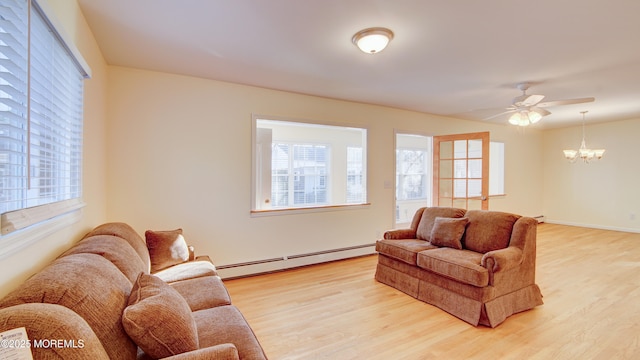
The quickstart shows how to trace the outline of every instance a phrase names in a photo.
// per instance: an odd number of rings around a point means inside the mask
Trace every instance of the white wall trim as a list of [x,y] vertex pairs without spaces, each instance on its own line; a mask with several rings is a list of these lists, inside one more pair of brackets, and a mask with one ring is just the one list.
[[375,254],[375,244],[366,244],[368,245],[357,246],[341,249],[322,251],[310,254],[292,255],[246,263],[235,264],[216,266],[218,274],[224,279],[228,279],[274,272],[299,267],[362,256]]
[[625,232],[634,233],[640,233],[640,229],[634,228],[629,228],[609,226],[593,224],[581,223],[573,222],[561,221],[550,219],[545,220],[546,223],[562,225],[581,227],[597,229],[606,230]]
[[79,221],[82,217],[82,207],[75,210],[40,223],[31,226],[21,230],[0,237],[0,260],[8,257],[56,232],[61,230]]

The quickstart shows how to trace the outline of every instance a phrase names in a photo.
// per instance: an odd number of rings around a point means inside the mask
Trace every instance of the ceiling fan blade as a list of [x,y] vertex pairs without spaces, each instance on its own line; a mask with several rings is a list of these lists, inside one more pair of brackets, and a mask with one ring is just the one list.
[[586,97],[588,98],[569,99],[565,100],[547,101],[549,102],[539,103],[538,102],[537,107],[548,107],[566,105],[583,103],[592,102],[596,99],[592,97]]
[[481,120],[490,120],[499,117],[503,115],[512,113],[517,111],[517,109],[513,108],[507,108],[508,110],[503,112],[486,117]]
[[534,111],[538,113],[543,117],[551,114],[551,112],[543,108],[542,108],[535,106],[529,109],[530,111]]
[[537,104],[544,99],[545,95],[526,95],[522,100],[515,104],[516,106],[520,106],[524,107],[533,106]]

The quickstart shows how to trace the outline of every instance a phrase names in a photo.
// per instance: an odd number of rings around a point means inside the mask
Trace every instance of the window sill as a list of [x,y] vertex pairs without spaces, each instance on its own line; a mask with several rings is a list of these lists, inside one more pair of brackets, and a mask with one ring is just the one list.
[[360,203],[358,204],[349,204],[333,205],[323,206],[307,207],[295,208],[275,209],[255,210],[251,210],[251,217],[277,216],[284,215],[301,214],[321,212],[339,211],[348,210],[367,208],[372,204],[370,203]]
[[6,258],[15,253],[29,246],[34,244],[48,236],[69,226],[80,221],[82,214],[82,206],[72,211],[55,217],[9,234],[0,236],[0,260]]

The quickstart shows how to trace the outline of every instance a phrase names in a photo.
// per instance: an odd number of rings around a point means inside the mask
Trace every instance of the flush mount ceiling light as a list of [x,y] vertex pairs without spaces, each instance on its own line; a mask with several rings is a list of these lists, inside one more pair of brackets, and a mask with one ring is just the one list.
[[383,50],[388,44],[394,36],[393,32],[387,28],[377,27],[373,27],[362,30],[356,33],[352,38],[352,42],[362,51],[369,54],[374,54]]

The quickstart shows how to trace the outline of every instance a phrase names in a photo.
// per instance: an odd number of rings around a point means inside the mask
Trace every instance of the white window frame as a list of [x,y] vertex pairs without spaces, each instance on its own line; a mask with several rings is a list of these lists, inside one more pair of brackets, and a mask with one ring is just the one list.
[[[414,132],[400,131],[396,130],[394,137],[395,141],[394,152],[395,155],[394,160],[395,185],[394,190],[394,215],[393,220],[397,227],[402,227],[410,223],[415,212],[418,208],[426,206],[431,206],[432,200],[433,172],[433,166],[432,162],[433,154],[432,142],[433,136]],[[425,197],[416,199],[398,199],[399,176],[398,167],[398,152],[403,150],[424,151],[425,155],[424,163],[425,169]],[[412,145],[413,140],[401,144],[400,137],[406,136],[406,141],[412,137],[419,138],[423,138],[426,143],[424,148],[415,143]],[[401,212],[405,214],[401,217]],[[417,140],[419,143],[423,140]]]
[[[259,115],[253,114],[252,119],[252,153],[251,216],[273,215],[304,212],[341,210],[360,206],[368,206],[366,190],[367,183],[366,164],[367,129],[362,127],[304,120]],[[281,143],[323,145],[328,147],[330,157],[327,161],[328,166],[326,179],[327,203],[301,206],[277,207],[271,205],[271,176],[272,142]],[[358,201],[347,201],[348,185],[348,174],[347,147],[362,147],[362,159],[363,163],[361,173],[363,185],[362,195]],[[269,123],[293,128],[298,127],[317,130],[313,136],[303,135],[298,138],[296,133],[280,138],[278,134],[272,135],[273,131],[267,128]],[[356,142],[350,143],[346,140],[336,143],[334,139],[319,136],[323,128],[329,130],[345,130],[345,133],[350,132],[360,133]],[[277,132],[277,125],[272,128]]]
[[[26,196],[18,207],[12,207],[0,215],[0,258],[20,249],[79,219],[79,211],[84,205],[82,198],[82,149],[80,140],[79,146],[69,147],[69,151],[74,152],[80,156],[73,164],[57,168],[63,171],[73,171],[77,169],[77,181],[67,176],[61,180],[50,180],[44,179],[36,183],[32,181],[30,174],[37,166],[28,162],[24,192],[33,192],[29,187],[47,186],[58,181],[64,181],[65,187],[69,186],[80,187],[66,200],[30,201]],[[25,21],[28,34],[27,38],[32,40],[28,47],[25,67],[28,75],[31,70],[31,57],[28,52],[42,51],[40,47],[31,49],[35,41],[31,33],[35,26],[44,27],[45,31],[51,39],[47,41],[62,50],[51,57],[62,53],[68,55],[77,71],[81,81],[91,76],[91,70],[69,37],[53,15],[53,11],[48,6],[46,1],[28,0],[18,0],[13,3],[19,7],[22,1],[26,8]],[[31,77],[27,75],[26,109],[27,136],[24,143],[24,148],[29,148],[28,144],[33,142],[30,138],[37,127],[31,123],[33,95],[29,95],[34,85],[30,84]],[[26,150],[26,161],[34,160],[46,163],[50,160],[46,158],[39,159],[29,152],[34,150]],[[38,112],[38,126],[49,126],[47,122],[48,115]],[[56,143],[55,147],[68,145],[67,139],[60,141],[56,138],[51,138]],[[81,109],[83,101],[81,89],[79,103]],[[58,134],[57,130],[51,130],[49,134]],[[48,224],[45,228],[33,225]],[[53,122],[52,126],[60,126],[58,122]],[[80,124],[79,132],[81,139],[82,133]],[[79,118],[82,124],[82,113]],[[7,17],[14,13],[6,13]],[[39,17],[34,21],[33,16]],[[35,130],[28,130],[33,126]],[[78,133],[76,129],[70,130]],[[51,81],[56,81],[53,76]],[[10,4],[6,3],[7,9]],[[11,48],[10,44],[7,49]]]

